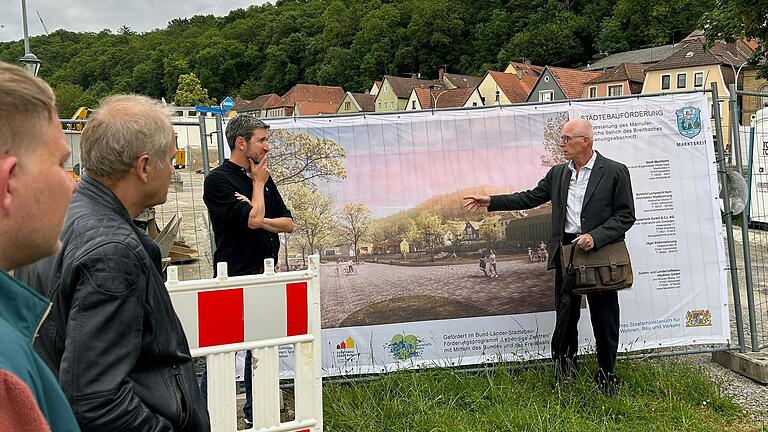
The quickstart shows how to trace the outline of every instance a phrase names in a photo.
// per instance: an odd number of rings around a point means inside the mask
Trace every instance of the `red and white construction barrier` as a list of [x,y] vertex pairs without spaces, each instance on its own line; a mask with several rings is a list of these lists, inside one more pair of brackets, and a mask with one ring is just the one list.
[[[227,277],[226,263],[219,263],[217,270],[218,278],[192,281],[179,281],[177,267],[169,267],[167,287],[177,314],[182,324],[194,357],[206,356],[207,362],[208,386],[208,407],[213,432],[233,432],[237,430],[237,420],[235,386],[235,355],[237,351],[253,350],[253,428],[248,430],[262,432],[322,432],[322,390],[320,348],[320,299],[319,256],[309,256],[309,269],[302,271],[275,273],[273,259],[266,259],[264,268],[271,270],[262,275]],[[283,424],[280,420],[279,359],[279,346],[293,345],[295,355],[294,378],[295,420]]]

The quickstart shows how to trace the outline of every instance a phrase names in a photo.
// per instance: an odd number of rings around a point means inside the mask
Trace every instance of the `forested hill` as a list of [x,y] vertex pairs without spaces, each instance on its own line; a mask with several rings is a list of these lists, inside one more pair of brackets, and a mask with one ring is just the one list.
[[[61,30],[31,40],[31,50],[43,61],[41,76],[51,83],[60,98],[81,98],[83,103],[91,103],[110,93],[131,92],[172,100],[181,74],[195,72],[213,99],[237,95],[247,98],[272,91],[281,94],[298,82],[342,86],[347,90],[363,92],[384,74],[399,75],[421,72],[422,77],[435,77],[442,64],[449,72],[478,75],[489,69],[502,69],[509,60],[527,58],[535,63],[574,67],[584,65],[598,53],[609,53],[678,41],[696,28],[703,14],[714,7],[714,0],[693,1],[681,0],[476,0],[310,0],[285,1],[235,10],[224,17],[199,16],[171,21],[166,28],[139,34],[125,26],[114,32],[76,33]],[[14,62],[24,53],[22,41],[0,43],[0,60]]]

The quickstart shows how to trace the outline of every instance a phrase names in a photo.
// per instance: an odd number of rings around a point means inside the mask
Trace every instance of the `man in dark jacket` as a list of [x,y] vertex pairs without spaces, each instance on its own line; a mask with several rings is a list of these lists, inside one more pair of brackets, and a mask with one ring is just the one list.
[[42,329],[37,350],[57,374],[83,431],[208,431],[210,427],[207,410],[199,392],[188,344],[161,275],[161,259],[158,246],[131,222],[145,208],[165,202],[173,169],[172,162],[175,152],[173,129],[163,108],[156,102],[142,96],[113,96],[104,100],[92,116],[81,137],[82,164],[86,172],[72,201],[61,238],[63,249],[58,255],[23,272],[30,281],[52,281],[42,289],[54,301],[50,317]]
[[70,432],[79,430],[70,406],[55,377],[32,348],[32,341],[50,306],[48,300],[28,288],[6,272],[58,252],[60,245],[58,238],[75,185],[63,165],[71,154],[56,114],[54,94],[47,84],[18,67],[0,61],[0,431],[52,431]]
[[[552,201],[551,237],[547,246],[548,258],[548,269],[555,269],[555,297],[558,302],[563,281],[559,254],[561,243],[574,243],[580,248],[587,251],[623,240],[626,232],[635,222],[634,206],[630,175],[626,166],[603,156],[593,150],[593,128],[587,120],[576,119],[568,122],[563,128],[559,146],[568,162],[554,166],[534,189],[509,195],[486,196],[475,195],[464,197],[464,207],[471,212],[486,206],[488,211],[528,209]],[[619,307],[617,291],[587,294],[596,346],[599,369],[595,377],[599,389],[610,396],[616,393],[618,386],[618,380],[614,373],[619,337]],[[581,296],[575,295],[570,298],[570,324],[559,353],[555,354],[559,378],[577,373],[576,358],[578,347],[577,325],[580,314]]]

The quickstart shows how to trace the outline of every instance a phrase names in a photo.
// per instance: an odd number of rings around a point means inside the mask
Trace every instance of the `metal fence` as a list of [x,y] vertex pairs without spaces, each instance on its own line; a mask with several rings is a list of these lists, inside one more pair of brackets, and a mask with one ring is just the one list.
[[[738,281],[744,281],[744,291],[734,284],[735,323],[741,353],[750,350],[755,352],[768,347],[768,268],[766,264],[768,256],[768,201],[764,196],[768,190],[768,111],[764,104],[768,101],[768,93],[761,93],[738,91],[731,85],[729,102],[731,106],[731,124],[736,124],[742,107],[748,107],[757,111],[744,118],[750,118],[750,124],[739,127],[732,127],[729,131],[733,144],[732,159],[734,164],[730,167],[746,179],[746,204],[743,214],[734,217],[740,226],[737,231],[737,241],[741,247],[731,255],[739,258],[740,266],[732,271],[737,274],[740,270],[743,274]],[[726,185],[724,189],[730,188],[736,195],[741,188],[737,185]],[[746,302],[746,310],[741,306]],[[755,99],[761,103],[755,104]]]
[[[638,354],[643,357],[722,351],[726,350],[755,351],[768,348],[768,109],[750,125],[738,126],[743,101],[749,98],[750,109],[757,109],[755,101],[768,101],[768,94],[731,90],[727,97],[718,94],[717,87],[713,84],[711,88],[695,91],[707,94],[717,103],[711,104],[715,134],[716,154],[724,211],[723,221],[729,262],[729,287],[732,298],[731,311],[731,328],[736,346],[686,347],[656,353]],[[206,208],[202,200],[203,181],[212,166],[224,161],[223,125],[221,116],[217,115],[215,131],[207,131],[203,115],[199,117],[199,122],[174,122],[175,127],[196,127],[199,131],[201,145],[198,164],[197,154],[187,153],[185,167],[178,169],[166,203],[155,208],[156,222],[161,230],[177,214],[181,219],[177,241],[197,253],[195,257],[175,257],[172,263],[178,266],[178,279],[182,281],[209,278],[213,275],[213,251],[215,247]],[[748,185],[748,192],[765,190],[766,198],[749,196],[744,214],[733,212],[727,197],[733,177],[729,177],[730,172],[741,173]],[[210,161],[211,152],[208,139],[216,136],[216,161]],[[647,95],[632,95],[613,98],[597,98],[605,101]],[[730,120],[724,123],[722,113],[727,105]],[[63,124],[82,124],[88,121],[61,120]],[[542,105],[538,102],[524,105]]]

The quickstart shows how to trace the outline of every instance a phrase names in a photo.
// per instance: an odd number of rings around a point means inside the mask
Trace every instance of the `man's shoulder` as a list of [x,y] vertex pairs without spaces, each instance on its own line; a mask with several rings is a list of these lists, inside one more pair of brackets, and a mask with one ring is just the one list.
[[621,170],[626,169],[626,166],[622,163],[616,160],[607,157],[599,153],[596,160],[596,164],[599,160],[605,167],[613,169],[619,169]]
[[33,351],[31,346],[19,332],[9,323],[0,317],[0,344],[3,348],[0,352],[0,369],[6,370],[16,375],[24,375],[28,370],[33,358]]

